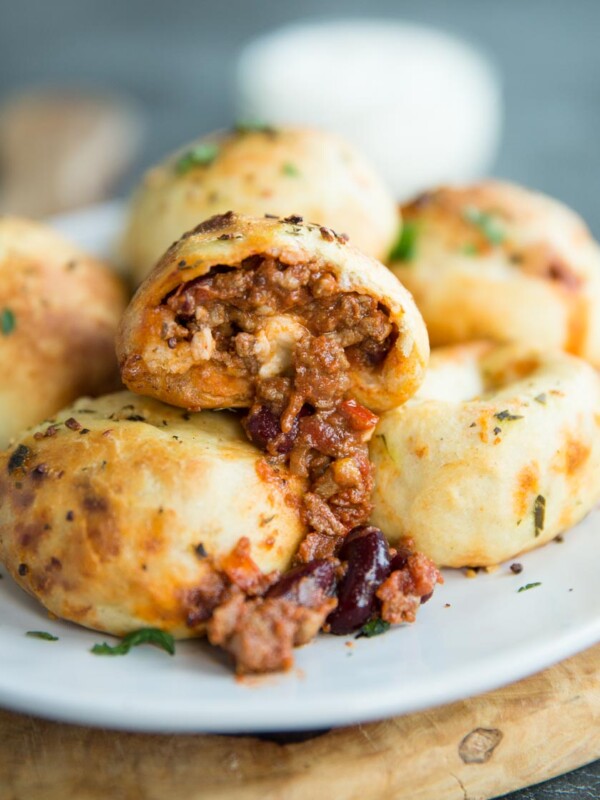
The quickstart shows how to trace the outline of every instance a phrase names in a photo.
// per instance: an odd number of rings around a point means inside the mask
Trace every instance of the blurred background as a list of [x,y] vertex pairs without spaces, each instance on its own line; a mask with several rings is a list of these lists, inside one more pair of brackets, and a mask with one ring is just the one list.
[[[56,206],[79,205],[109,194],[126,194],[144,168],[196,135],[229,125],[240,115],[260,111],[319,122],[319,114],[352,139],[384,170],[398,195],[409,193],[423,180],[469,179],[484,171],[515,180],[557,196],[583,214],[596,234],[600,234],[600,49],[597,44],[600,4],[594,0],[452,0],[369,0],[304,0],[303,4],[276,0],[214,2],[210,0],[176,0],[160,3],[137,0],[24,0],[9,4],[4,0],[0,40],[0,208],[17,205],[27,181],[26,202],[32,204],[31,174],[62,165],[65,145],[52,142],[66,132],[70,162],[53,181],[89,184],[45,200],[39,192],[39,214],[47,203]],[[22,93],[49,87],[77,90],[95,101],[89,106],[39,102],[23,104]],[[308,20],[334,22],[319,33],[267,41],[248,50],[249,41],[281,27]],[[392,27],[391,21],[429,26],[459,40],[428,38],[410,43],[411,30]],[[364,21],[366,16],[384,23],[373,30]],[[340,19],[361,21],[344,32]],[[297,74],[298,60],[307,67]]]

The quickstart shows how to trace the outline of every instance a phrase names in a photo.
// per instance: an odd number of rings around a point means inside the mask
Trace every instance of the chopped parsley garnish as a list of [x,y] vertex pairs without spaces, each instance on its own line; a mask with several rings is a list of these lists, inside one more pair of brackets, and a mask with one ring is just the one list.
[[397,240],[390,253],[389,259],[392,261],[411,261],[415,258],[418,229],[418,223],[411,221],[406,221],[402,226]]
[[522,415],[517,415],[511,414],[508,410],[504,410],[495,414],[494,413],[494,417],[501,421],[512,421],[522,419]]
[[40,639],[48,641],[58,641],[59,637],[56,636],[48,632],[44,631],[27,631],[26,634],[28,637]]
[[497,218],[492,214],[483,211],[473,206],[467,206],[463,211],[463,218],[468,222],[477,227],[490,243],[496,245],[501,244],[505,239],[505,234],[503,229]]
[[175,655],[175,643],[172,635],[155,628],[145,628],[131,632],[124,637],[119,644],[112,646],[105,642],[101,644],[94,645],[90,652],[97,655],[125,655],[134,647],[144,644],[152,644],[164,650],[171,655]]
[[300,172],[296,165],[290,162],[286,162],[282,167],[282,173],[289,177],[300,177]]
[[27,446],[20,444],[13,452],[10,457],[7,466],[8,473],[11,474],[18,469],[23,468],[31,452]]
[[181,175],[198,166],[208,166],[213,163],[219,153],[219,145],[213,142],[205,142],[197,145],[182,155],[176,162],[174,167],[176,174]]
[[374,618],[363,625],[356,637],[356,639],[364,637],[369,638],[383,634],[390,628],[390,623],[378,618]]
[[234,127],[235,133],[242,134],[256,132],[269,134],[272,135],[277,133],[277,129],[273,125],[257,120],[242,120],[236,122]]
[[546,500],[544,496],[538,495],[534,502],[534,519],[535,537],[539,536],[544,528],[545,516]]
[[533,582],[520,587],[517,591],[519,593],[535,588],[542,585],[541,582]]
[[472,243],[468,243],[462,246],[461,251],[464,255],[473,256],[477,255],[478,251],[477,246]]
[[385,449],[389,457],[392,458],[391,454],[386,437],[384,434],[379,434],[375,437],[381,439],[383,443]]
[[16,322],[14,312],[8,308],[4,308],[0,313],[0,330],[2,335],[6,336],[10,335],[13,331],[15,327]]

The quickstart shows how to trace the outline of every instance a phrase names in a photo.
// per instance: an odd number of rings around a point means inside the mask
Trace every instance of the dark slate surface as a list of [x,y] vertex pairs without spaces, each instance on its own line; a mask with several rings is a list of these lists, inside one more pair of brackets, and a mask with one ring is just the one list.
[[[362,16],[367,8],[370,15],[424,21],[472,39],[488,51],[503,72],[506,110],[504,141],[495,172],[560,197],[583,214],[596,234],[600,235],[600,77],[600,2],[596,0],[487,0],[369,0],[303,0],[302,4],[276,0],[177,0],[159,3],[143,0],[23,0],[17,3],[0,0],[0,99],[29,84],[64,84],[117,90],[135,98],[148,124],[148,136],[136,170],[122,188],[127,189],[143,167],[189,137],[230,123],[234,112],[232,94],[235,53],[247,37],[286,22],[303,17]],[[600,799],[600,762],[565,777],[510,795],[511,800]]]

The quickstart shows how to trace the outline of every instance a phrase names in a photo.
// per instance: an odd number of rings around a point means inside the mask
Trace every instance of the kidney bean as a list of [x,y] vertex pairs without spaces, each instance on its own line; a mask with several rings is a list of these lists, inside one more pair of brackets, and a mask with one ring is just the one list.
[[325,598],[333,595],[335,591],[335,579],[336,561],[319,559],[297,567],[287,572],[276,584],[272,586],[266,594],[266,598],[281,598],[309,608],[319,606]]
[[338,586],[338,607],[327,617],[331,632],[337,635],[347,634],[365,625],[376,609],[375,592],[389,574],[390,568],[389,548],[385,538],[380,530],[372,526],[362,526],[351,531],[344,541],[339,553],[340,559],[347,561],[347,572]]
[[390,572],[391,572],[403,569],[407,566],[408,558],[412,553],[413,551],[406,547],[400,545],[396,547],[396,553],[391,560],[390,567]]
[[288,454],[292,449],[299,430],[299,419],[311,413],[309,407],[305,404],[293,421],[291,429],[284,435],[281,430],[280,418],[266,406],[262,406],[256,411],[248,415],[243,422],[248,436],[253,443],[263,450],[267,450],[272,442],[279,437],[275,451],[279,454]]
[[281,431],[279,419],[276,415],[265,406],[261,406],[258,410],[250,413],[244,421],[244,426],[251,441],[257,446],[262,449],[266,449],[270,442],[280,435]]

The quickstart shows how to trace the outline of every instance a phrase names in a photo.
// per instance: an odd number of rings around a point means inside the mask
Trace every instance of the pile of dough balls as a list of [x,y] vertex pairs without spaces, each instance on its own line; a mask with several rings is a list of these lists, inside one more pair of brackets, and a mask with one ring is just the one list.
[[[576,524],[600,499],[600,320],[600,250],[580,219],[558,202],[514,185],[491,181],[472,186],[431,190],[399,208],[384,182],[348,144],[332,134],[307,128],[248,125],[206,136],[180,149],[146,173],[129,206],[122,252],[133,284],[143,283],[124,320],[138,319],[137,309],[158,282],[162,298],[178,288],[178,269],[192,269],[198,279],[230,251],[246,257],[268,236],[270,258],[300,251],[307,241],[315,264],[324,265],[347,241],[390,270],[354,254],[339,289],[365,296],[372,272],[382,293],[378,308],[394,316],[396,362],[408,359],[411,330],[423,331],[422,314],[434,349],[423,386],[406,403],[391,409],[375,368],[361,376],[361,399],[372,410],[384,410],[369,446],[376,471],[372,520],[396,546],[407,542],[443,567],[489,566],[541,545]],[[124,285],[110,268],[66,242],[42,223],[0,217],[0,445],[5,447],[0,474],[0,556],[17,581],[56,615],[115,634],[151,625],[184,637],[204,632],[211,599],[220,591],[210,559],[229,559],[232,571],[252,563],[263,574],[289,567],[308,527],[299,509],[308,484],[282,464],[271,466],[243,433],[238,416],[226,411],[187,411],[124,391],[100,396],[119,388],[114,339],[128,300]],[[219,213],[222,228],[208,229],[205,250],[193,250],[203,221]],[[222,227],[229,211],[255,218],[239,231]],[[393,300],[399,289],[393,274],[412,294],[402,308]],[[173,358],[160,330],[154,352]],[[424,368],[428,344],[423,332],[418,346]],[[289,222],[281,242],[270,231]]]

